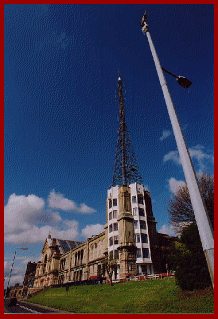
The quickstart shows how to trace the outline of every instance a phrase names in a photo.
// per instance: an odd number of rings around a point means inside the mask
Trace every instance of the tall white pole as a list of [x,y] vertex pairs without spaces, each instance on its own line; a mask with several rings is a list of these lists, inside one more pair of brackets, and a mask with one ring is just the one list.
[[[10,271],[9,276],[7,287],[6,289],[4,298],[6,298],[7,293],[9,288],[10,280],[12,273],[13,268],[15,261],[16,254],[16,250],[15,250],[13,259],[12,264]],[[28,250],[28,248],[15,248],[18,249]]]
[[173,130],[185,177],[188,188],[193,209],[202,245],[206,258],[213,286],[214,286],[214,243],[213,232],[209,218],[199,188],[196,175],[194,170],[188,149],[185,142],[179,122],[167,85],[160,63],[159,59],[157,54],[147,25],[146,20],[143,20],[144,24],[142,30],[143,33],[146,33],[152,54],[165,100],[167,107]]
[[9,288],[10,280],[13,268],[15,260],[16,254],[16,249],[14,255],[13,259],[12,264],[9,275],[7,287],[5,293],[5,297],[4,295],[5,299]]

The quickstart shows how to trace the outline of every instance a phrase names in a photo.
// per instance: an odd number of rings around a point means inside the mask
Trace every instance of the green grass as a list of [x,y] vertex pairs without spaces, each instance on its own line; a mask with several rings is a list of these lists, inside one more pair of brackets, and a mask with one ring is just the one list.
[[214,307],[213,289],[210,287],[202,290],[189,292],[190,291],[181,291],[179,287],[175,284],[175,279],[164,279],[158,280],[135,282],[127,282],[111,285],[106,284],[93,286],[84,286],[70,287],[67,293],[65,288],[53,288],[43,293],[43,292],[27,300],[30,302],[52,307],[67,311],[73,313],[156,313],[214,313]]

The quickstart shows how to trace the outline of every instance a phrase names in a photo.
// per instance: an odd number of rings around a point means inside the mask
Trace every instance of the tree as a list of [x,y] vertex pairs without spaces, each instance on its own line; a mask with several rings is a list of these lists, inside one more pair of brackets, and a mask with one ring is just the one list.
[[107,255],[106,254],[104,262],[106,271],[108,275],[110,284],[112,287],[112,279],[113,273],[117,271],[117,259],[114,259]]
[[[178,190],[170,201],[168,211],[170,215],[170,221],[172,225],[175,228],[176,232],[181,234],[182,230],[188,225],[195,222],[195,218],[194,213],[191,202],[187,185],[185,185]],[[211,223],[212,227],[214,227],[214,177],[215,176],[203,173],[198,179],[199,185],[207,210]]]
[[206,287],[211,285],[211,281],[210,276],[208,269],[206,259],[202,247],[196,223],[194,221],[192,224],[183,229],[181,236],[180,241],[175,242],[171,254],[171,260],[173,267],[176,271],[175,273],[176,283],[180,286],[182,290],[187,290],[202,289]]

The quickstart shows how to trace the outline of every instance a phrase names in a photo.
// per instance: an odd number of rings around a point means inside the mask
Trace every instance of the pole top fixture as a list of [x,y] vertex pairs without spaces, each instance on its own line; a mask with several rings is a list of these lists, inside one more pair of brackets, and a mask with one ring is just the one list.
[[140,25],[142,28],[142,32],[144,33],[148,32],[149,28],[148,29],[147,16],[147,12],[145,11],[143,15],[141,20]]
[[118,81],[121,81],[120,72],[119,68],[118,71]]

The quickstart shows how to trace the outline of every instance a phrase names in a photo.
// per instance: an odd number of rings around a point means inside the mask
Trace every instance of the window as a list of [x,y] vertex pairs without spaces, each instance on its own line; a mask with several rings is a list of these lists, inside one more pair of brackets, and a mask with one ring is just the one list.
[[101,273],[103,277],[105,274],[105,264],[102,264],[102,270],[101,268],[102,273]]
[[149,258],[149,249],[147,248],[142,248],[143,256],[143,258]]
[[138,221],[135,221],[134,219],[134,228],[138,228]]
[[117,206],[117,199],[113,199],[113,206]]
[[110,224],[109,227],[109,232],[112,232],[112,224]]
[[101,265],[98,265],[97,270],[97,275],[100,276],[101,276]]
[[109,220],[113,219],[112,218],[112,212],[110,212],[109,215]]
[[114,250],[110,251],[109,256],[110,259],[113,259],[113,251]]
[[133,208],[133,215],[136,216],[137,214],[137,208]]
[[141,253],[141,249],[139,247],[136,252],[136,256],[137,258],[141,258],[142,257]]
[[118,223],[114,223],[113,225],[113,229],[114,231],[118,231]]
[[136,196],[132,196],[132,203],[136,203]]
[[114,245],[118,244],[118,236],[114,236]]
[[[91,247],[90,258],[91,260],[93,257],[93,251],[94,245],[91,245],[90,249]],[[76,264],[76,259],[77,257],[75,257],[75,266]],[[76,255],[77,256],[77,252]]]
[[66,259],[62,259],[61,262],[61,268],[62,270],[66,267],[65,266]]
[[113,213],[113,218],[117,218],[117,210],[114,210]]
[[142,229],[146,229],[146,226],[145,221],[140,221],[140,228]]
[[109,238],[109,246],[112,246],[113,244],[113,237]]
[[140,243],[140,234],[135,234],[135,241],[136,243]]
[[97,243],[95,243],[95,248],[97,248]]
[[119,259],[119,254],[118,250],[114,250],[114,259]]
[[109,208],[113,207],[112,206],[112,200],[110,198],[109,203]]
[[142,272],[145,276],[147,273],[147,266],[142,264],[141,266]]
[[145,213],[143,208],[139,208],[139,216],[145,216]]
[[142,195],[138,195],[138,202],[139,204],[143,204],[143,196]]
[[141,233],[141,239],[142,243],[148,243],[148,241],[147,234]]

